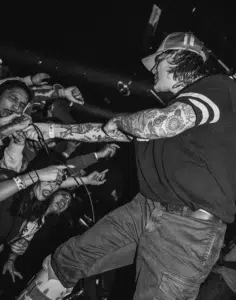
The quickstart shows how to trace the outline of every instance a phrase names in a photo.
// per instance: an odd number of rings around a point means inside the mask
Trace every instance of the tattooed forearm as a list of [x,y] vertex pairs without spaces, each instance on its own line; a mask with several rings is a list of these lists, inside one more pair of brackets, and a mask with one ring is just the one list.
[[66,125],[60,125],[58,129],[55,129],[58,131],[57,136],[64,139],[70,139],[87,142],[110,142],[114,141],[127,142],[130,140],[126,137],[126,135],[119,131],[117,131],[113,133],[108,135],[103,131],[102,126],[101,124],[89,123],[84,123],[86,124]]
[[17,117],[19,118],[16,118],[8,124],[6,124],[0,127],[0,139],[2,140],[9,136],[16,131],[16,129],[18,128],[14,127],[22,121],[22,117]]
[[120,129],[134,136],[142,138],[151,139],[155,139],[175,136],[188,129],[194,126],[196,120],[196,116],[191,106],[183,103],[178,102],[164,109],[151,109],[139,112],[129,115],[123,115],[115,117],[114,119]]
[[59,92],[60,91],[55,89],[41,88],[40,87],[33,90],[34,94],[35,102],[39,102],[49,100],[47,99],[60,98]]

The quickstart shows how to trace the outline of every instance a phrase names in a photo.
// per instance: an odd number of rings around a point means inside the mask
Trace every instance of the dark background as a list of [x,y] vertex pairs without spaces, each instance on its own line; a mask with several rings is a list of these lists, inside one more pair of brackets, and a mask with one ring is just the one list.
[[[192,31],[213,51],[216,57],[221,59],[233,73],[236,65],[235,50],[235,12],[232,1],[218,2],[214,1],[192,0],[126,1],[61,1],[52,6],[50,2],[33,2],[29,5],[10,1],[2,4],[0,22],[1,30],[0,57],[13,68],[18,66],[17,75],[26,75],[35,71],[47,71],[52,75],[54,81],[58,79],[62,82],[79,86],[84,93],[93,90],[94,94],[87,97],[87,101],[99,104],[99,96],[102,103],[106,96],[113,104],[120,102],[123,110],[127,103],[127,98],[122,97],[116,89],[116,83],[121,78],[127,82],[136,74],[137,78],[143,80],[137,85],[144,88],[144,93],[137,92],[137,97],[144,97],[152,76],[141,66],[140,59],[153,51],[150,46],[155,47],[169,33],[173,31]],[[157,4],[162,10],[162,14],[154,36],[149,38],[149,44],[143,45],[144,38],[153,3]],[[135,103],[131,97],[129,103],[133,108],[144,101],[136,97]],[[153,105],[153,101],[149,100],[144,105]],[[217,68],[219,64],[212,59]],[[226,72],[220,66],[219,71]]]
[[[151,96],[148,91],[151,86],[152,77],[142,66],[140,59],[150,53],[161,41],[168,34],[174,31],[191,31],[197,35],[214,54],[210,59],[211,63],[218,72],[226,73],[225,69],[221,67],[217,61],[218,58],[227,65],[233,75],[236,70],[236,57],[235,52],[236,36],[235,32],[236,24],[235,9],[232,1],[217,2],[212,0],[185,0],[179,1],[175,0],[137,1],[132,0],[110,1],[88,1],[65,1],[57,2],[53,5],[49,2],[35,1],[30,4],[15,3],[11,1],[1,3],[0,20],[0,58],[8,65],[15,75],[24,76],[38,72],[47,72],[52,76],[51,83],[59,82],[65,85],[77,85],[81,90],[87,103],[114,111],[129,111],[154,106],[159,106],[160,102]],[[134,179],[136,172],[132,170],[134,155],[129,145],[123,145],[117,156],[117,160],[122,161],[125,166],[126,182],[129,189],[128,194],[133,195]],[[119,271],[127,281],[116,284],[114,293],[120,298],[131,299],[133,278],[133,270],[126,269]],[[162,14],[154,36],[145,35],[153,3],[157,4],[162,10]],[[132,79],[136,84],[130,97],[124,97],[118,92],[116,85],[119,80],[127,82]],[[80,115],[78,121],[82,120]]]

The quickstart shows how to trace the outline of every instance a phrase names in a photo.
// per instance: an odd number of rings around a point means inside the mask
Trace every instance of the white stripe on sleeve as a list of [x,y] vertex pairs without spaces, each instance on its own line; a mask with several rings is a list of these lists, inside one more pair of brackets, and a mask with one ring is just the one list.
[[211,100],[207,97],[201,94],[197,93],[182,93],[184,94],[180,94],[177,98],[182,97],[192,97],[200,99],[204,102],[206,103],[212,108],[214,116],[213,117],[212,121],[209,122],[212,123],[216,123],[220,118],[220,111],[218,106]]
[[209,118],[209,113],[208,109],[205,105],[198,101],[193,99],[189,99],[190,103],[191,102],[197,107],[201,110],[202,114],[202,119],[200,123],[198,124],[201,125],[203,124],[206,123]]

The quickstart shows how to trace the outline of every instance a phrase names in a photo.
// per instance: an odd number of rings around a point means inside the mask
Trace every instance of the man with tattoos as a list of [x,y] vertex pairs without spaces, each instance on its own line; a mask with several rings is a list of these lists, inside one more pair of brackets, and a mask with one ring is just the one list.
[[[79,279],[133,263],[136,257],[137,284],[134,299],[138,300],[165,299],[195,299],[201,284],[208,275],[219,256],[223,242],[227,223],[233,222],[236,209],[235,205],[236,187],[236,141],[235,137],[236,127],[236,83],[224,75],[211,75],[206,63],[207,59],[207,52],[203,44],[191,33],[176,32],[167,36],[155,53],[143,60],[144,65],[154,74],[154,89],[158,92],[171,92],[175,95],[164,109],[149,109],[131,114],[122,114],[114,117],[104,127],[100,124],[60,125],[38,124],[45,137],[58,137],[88,142],[109,141],[135,141],[136,155],[140,192],[132,201],[107,215],[82,236],[76,236],[59,247],[52,256],[45,261],[45,269],[50,279],[59,279],[61,291],[72,288]],[[37,135],[29,126],[25,131],[29,138],[37,139]],[[50,289],[49,283],[35,288],[49,295],[45,288]]]

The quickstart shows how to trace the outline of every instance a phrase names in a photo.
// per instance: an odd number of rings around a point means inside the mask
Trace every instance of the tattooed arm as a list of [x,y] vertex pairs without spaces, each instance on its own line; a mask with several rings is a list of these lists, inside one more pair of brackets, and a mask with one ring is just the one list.
[[193,109],[190,105],[184,103],[178,102],[168,107],[163,109],[150,109],[135,113],[127,115],[120,115],[115,117],[106,124],[105,129],[108,134],[109,133],[118,128],[127,133],[140,138],[149,139],[154,139],[170,137],[177,135],[186,130],[194,126],[196,121],[196,117],[195,113]]
[[22,115],[22,116],[17,117],[11,121],[11,122],[0,127],[0,139],[2,140],[11,135],[17,131],[20,131],[24,129],[31,123],[31,119],[30,117],[26,115]]
[[[83,124],[72,124],[68,125],[58,124],[53,124],[54,128],[54,137],[69,140],[74,140],[86,142],[128,142],[132,139],[121,132],[117,130],[109,134],[109,135],[104,132],[102,128],[103,124],[89,123]],[[30,126],[24,130],[25,134],[28,139],[34,140],[38,140],[38,134],[32,126]],[[35,123],[41,131],[45,139],[45,140],[49,139],[49,123]]]
[[72,139],[87,142],[110,142],[114,141],[127,142],[131,140],[126,136],[126,135],[119,131],[114,132],[108,135],[104,132],[102,128],[102,124],[90,123],[84,123],[86,124],[68,125],[55,125],[55,137],[66,139]]

